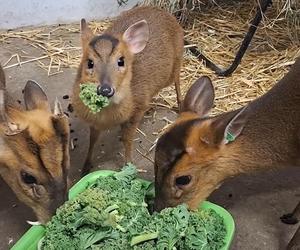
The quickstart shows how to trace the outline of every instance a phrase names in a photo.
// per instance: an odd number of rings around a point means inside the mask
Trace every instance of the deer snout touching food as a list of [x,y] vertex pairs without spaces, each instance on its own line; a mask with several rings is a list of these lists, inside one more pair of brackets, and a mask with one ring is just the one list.
[[[90,125],[90,142],[88,154],[83,169],[83,175],[90,171],[93,149],[101,131],[120,125],[125,151],[125,162],[132,161],[132,145],[135,132],[153,97],[163,88],[175,82],[178,104],[180,106],[179,74],[183,55],[183,31],[174,17],[166,12],[154,7],[137,7],[121,14],[102,35],[94,35],[83,18],[81,22],[81,36],[83,52],[81,63],[79,67],[76,81],[73,87],[73,96],[72,100],[74,109],[80,117]],[[88,82],[97,85],[97,94],[108,97],[110,104],[94,115],[79,97],[81,84]]]
[[68,120],[62,110],[60,103],[56,100],[53,114],[46,95],[40,86],[35,81],[28,81],[25,87],[24,92],[25,109],[9,96],[5,89],[5,77],[2,69],[0,66],[0,174],[3,179],[11,188],[19,199],[27,205],[32,208],[40,223],[46,223],[55,212],[56,208],[62,204],[67,198],[67,175],[70,163],[69,158],[69,131]]
[[159,138],[156,149],[155,158],[155,181],[156,195],[155,206],[157,210],[170,206],[174,206],[180,203],[187,203],[191,209],[195,209],[204,200],[228,178],[243,173],[261,169],[269,169],[282,166],[300,166],[300,58],[298,58],[288,73],[267,93],[240,109],[209,118],[208,113],[213,106],[214,90],[209,77],[202,77],[193,84],[186,95],[183,104],[182,112],[179,117],[166,133]]

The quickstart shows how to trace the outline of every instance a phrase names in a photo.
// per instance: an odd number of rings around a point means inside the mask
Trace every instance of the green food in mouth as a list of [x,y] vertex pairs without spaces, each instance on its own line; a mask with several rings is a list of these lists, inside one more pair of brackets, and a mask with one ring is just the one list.
[[223,247],[225,243],[226,228],[222,217],[212,209],[208,210],[189,211],[184,203],[173,208],[167,208],[158,213],[150,214],[148,210],[146,200],[153,199],[153,186],[136,178],[137,170],[132,164],[128,164],[121,171],[108,176],[99,177],[97,181],[77,196],[60,207],[51,221],[47,223],[45,235],[40,244],[41,250],[98,250],[102,249],[115,250],[198,250],[217,250]]
[[97,87],[95,84],[91,83],[83,83],[81,84],[80,85],[80,91],[79,96],[83,103],[89,108],[91,112],[95,114],[101,111],[101,110],[109,105],[109,101],[108,97],[107,97],[100,95],[97,94]]

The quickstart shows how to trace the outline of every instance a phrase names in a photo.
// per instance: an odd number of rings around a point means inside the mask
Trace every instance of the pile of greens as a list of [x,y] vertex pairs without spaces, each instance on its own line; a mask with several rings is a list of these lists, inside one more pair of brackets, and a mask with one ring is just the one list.
[[80,84],[80,92],[79,96],[82,101],[91,111],[94,114],[99,112],[105,107],[109,105],[109,101],[108,97],[107,97],[100,95],[97,94],[97,87],[95,84],[91,83],[82,83],[84,84]]
[[136,179],[137,173],[136,168],[132,165],[127,165],[119,172],[107,177],[100,177],[94,184],[58,209],[56,214],[46,226],[46,231],[45,236],[40,244],[40,249],[47,250],[81,250],[85,249],[96,250],[104,249],[111,250],[125,250],[129,249],[140,250],[151,250],[156,249],[160,250],[191,249],[220,249],[224,244],[224,238],[226,234],[226,230],[222,217],[212,210],[203,210],[195,212],[188,212],[186,205],[180,205],[174,208],[166,208],[159,213],[149,214],[145,200],[149,192],[149,184],[140,180]]

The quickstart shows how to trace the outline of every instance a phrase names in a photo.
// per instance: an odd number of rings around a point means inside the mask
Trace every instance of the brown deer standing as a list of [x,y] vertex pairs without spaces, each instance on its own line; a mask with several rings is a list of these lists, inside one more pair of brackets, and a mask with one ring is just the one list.
[[[72,102],[79,117],[90,124],[90,142],[88,154],[83,169],[83,175],[91,170],[92,153],[100,132],[117,125],[121,125],[122,138],[125,148],[125,162],[132,161],[132,143],[135,132],[153,96],[163,88],[174,82],[177,94],[177,99],[180,106],[180,95],[179,80],[180,70],[183,53],[183,30],[173,16],[161,10],[151,7],[138,7],[121,14],[102,35],[94,36],[83,18],[81,22],[81,33],[83,54],[76,81],[73,88],[73,97]],[[109,105],[96,114],[91,113],[79,98],[80,83],[91,82],[97,84],[97,93],[109,97],[110,101]]]
[[5,89],[5,75],[0,65],[0,174],[3,179],[10,187],[21,201],[33,209],[40,223],[46,223],[54,213],[57,207],[61,205],[67,198],[67,174],[69,166],[69,125],[68,120],[64,114],[58,101],[55,102],[55,106],[54,113],[51,113],[50,107],[46,95],[39,85],[32,81],[28,81],[24,90],[24,98],[26,110],[8,95]]
[[155,157],[155,177],[156,195],[155,206],[157,210],[170,206],[174,206],[180,203],[187,203],[191,209],[194,209],[216,189],[220,186],[225,179],[242,173],[260,169],[265,169],[283,166],[300,166],[300,57],[292,67],[288,74],[269,91],[243,108],[213,117],[206,116],[214,103],[214,90],[209,77],[203,77],[197,80],[192,86],[185,97],[181,115],[171,128],[158,140]]

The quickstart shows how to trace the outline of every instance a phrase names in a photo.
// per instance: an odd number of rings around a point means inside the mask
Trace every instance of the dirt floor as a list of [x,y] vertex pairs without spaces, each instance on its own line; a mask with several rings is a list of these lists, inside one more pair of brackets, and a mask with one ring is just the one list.
[[[299,183],[300,173],[298,168],[291,168],[278,171],[261,172],[256,174],[236,177],[226,182],[210,196],[209,200],[226,208],[233,215],[236,225],[236,232],[232,245],[232,249],[254,250],[283,249],[286,244],[293,234],[297,226],[290,226],[281,223],[279,217],[283,214],[291,211],[300,199],[300,187]],[[61,73],[48,77],[47,72],[35,63],[29,63],[5,70],[7,79],[7,88],[16,98],[23,101],[21,92],[27,80],[32,79],[40,83],[44,88],[52,104],[56,96],[60,100],[66,110],[69,103],[69,99],[63,99],[63,95],[70,95],[70,90],[75,78],[76,70],[63,68]],[[35,220],[30,209],[21,204],[5,183],[1,179],[0,184],[0,196],[2,200],[0,204],[0,250],[9,249],[29,227],[25,220]],[[134,156],[136,165],[146,171],[140,175],[153,181],[153,164],[148,158],[153,159],[153,150],[147,157],[143,156],[153,144],[156,138],[155,133],[165,126],[169,120],[173,121],[176,117],[176,113],[165,108],[157,107],[149,111],[139,129],[144,133],[137,132],[136,135]],[[121,166],[123,149],[119,138],[119,128],[104,133],[99,140],[95,150],[94,164],[100,169],[117,169]],[[80,171],[87,151],[88,141],[88,135],[87,126],[76,118],[72,112],[70,119],[72,134],[72,138],[78,138],[75,142],[76,147],[71,153],[71,175],[73,181],[78,180]],[[13,39],[0,45],[0,63],[4,63],[14,54],[26,53],[39,55],[41,51],[37,48],[33,48],[28,42],[18,39]],[[69,39],[78,45],[79,35],[75,33]]]

